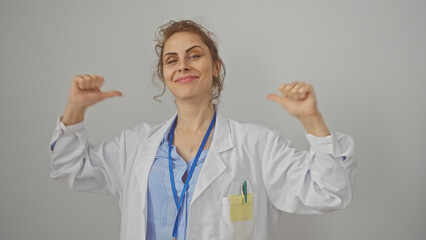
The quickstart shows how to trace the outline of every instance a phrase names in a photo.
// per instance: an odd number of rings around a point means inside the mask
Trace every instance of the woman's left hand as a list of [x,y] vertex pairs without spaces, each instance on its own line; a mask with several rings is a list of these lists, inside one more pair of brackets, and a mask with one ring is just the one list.
[[278,95],[273,93],[267,96],[268,99],[278,103],[285,109],[286,109],[289,114],[298,118],[302,118],[311,116],[320,113],[318,112],[316,99],[312,85],[303,82],[295,81],[289,84],[284,84],[279,87],[279,91],[280,91],[282,95]]
[[316,99],[312,85],[302,82],[295,81],[295,82],[288,84],[284,84],[279,87],[279,91],[280,91],[282,95],[270,94],[266,97],[269,99],[280,104],[290,114],[298,118],[304,126],[307,132],[316,136],[327,136],[331,134],[327,127],[320,113],[317,108],[317,104]]

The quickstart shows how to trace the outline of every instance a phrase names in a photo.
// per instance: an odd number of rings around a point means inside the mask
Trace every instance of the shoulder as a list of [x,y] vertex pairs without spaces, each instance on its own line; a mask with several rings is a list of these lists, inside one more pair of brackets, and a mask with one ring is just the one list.
[[231,135],[232,135],[238,138],[249,139],[256,139],[260,140],[264,138],[278,137],[279,135],[276,131],[272,130],[264,125],[256,123],[239,122],[239,121],[230,118],[226,118],[230,131]]
[[281,136],[277,131],[272,130],[264,125],[256,123],[246,123],[227,118],[225,122],[228,128],[229,135],[226,135],[224,132],[225,127],[221,126],[220,136],[219,134],[216,136],[221,137],[219,141],[219,146],[221,147],[225,144],[222,142],[230,142],[234,147],[232,152],[239,154],[242,154],[242,156],[251,156],[252,159],[263,159],[265,152],[277,152],[277,148],[278,149],[288,146],[289,143],[284,139]]
[[149,138],[157,133],[167,122],[168,121],[164,121],[160,123],[153,125],[146,122],[141,122],[134,126],[130,128],[126,128],[122,130],[122,135],[128,140],[143,142],[144,140]]

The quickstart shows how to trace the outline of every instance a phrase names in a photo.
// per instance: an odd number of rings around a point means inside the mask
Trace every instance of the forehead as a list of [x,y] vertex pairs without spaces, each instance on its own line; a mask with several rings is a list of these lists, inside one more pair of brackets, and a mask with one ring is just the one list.
[[201,39],[197,34],[189,32],[179,32],[174,34],[168,39],[164,45],[163,53],[165,54],[169,52],[175,52],[177,53],[184,52],[189,48],[195,45],[201,46],[204,50],[208,49]]

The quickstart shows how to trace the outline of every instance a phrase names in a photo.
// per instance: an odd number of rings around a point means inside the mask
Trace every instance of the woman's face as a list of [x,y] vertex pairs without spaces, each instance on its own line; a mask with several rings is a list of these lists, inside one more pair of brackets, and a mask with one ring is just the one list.
[[214,66],[210,52],[207,46],[202,41],[198,35],[188,32],[180,32],[172,35],[165,43],[163,51],[163,72],[165,83],[170,91],[175,96],[177,101],[184,100],[197,100],[207,99],[211,100],[212,96],[212,88],[213,76],[218,76],[218,71]]

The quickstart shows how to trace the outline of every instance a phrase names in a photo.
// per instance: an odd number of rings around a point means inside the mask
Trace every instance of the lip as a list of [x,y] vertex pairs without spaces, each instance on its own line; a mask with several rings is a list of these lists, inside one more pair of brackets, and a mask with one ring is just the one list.
[[176,83],[180,83],[182,84],[190,82],[195,79],[199,77],[198,76],[192,75],[184,75],[186,76],[182,76],[176,79],[175,81]]

